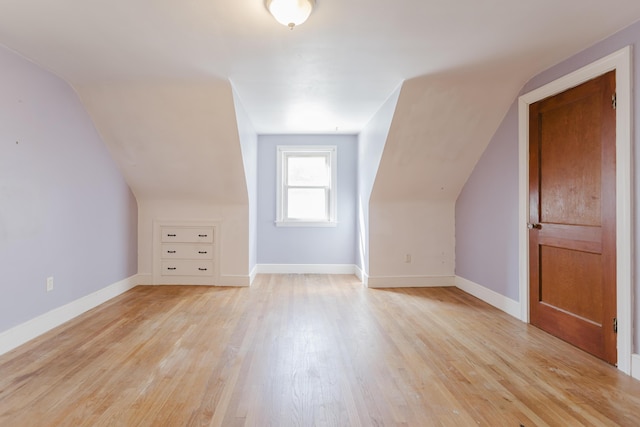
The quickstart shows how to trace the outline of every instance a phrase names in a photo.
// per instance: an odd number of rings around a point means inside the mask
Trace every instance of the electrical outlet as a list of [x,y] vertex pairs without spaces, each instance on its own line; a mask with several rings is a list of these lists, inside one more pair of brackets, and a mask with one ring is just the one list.
[[51,276],[47,278],[46,283],[46,289],[48,293],[54,289],[54,280],[53,276]]
[[405,263],[411,263],[412,261],[411,254],[406,254],[405,257]]

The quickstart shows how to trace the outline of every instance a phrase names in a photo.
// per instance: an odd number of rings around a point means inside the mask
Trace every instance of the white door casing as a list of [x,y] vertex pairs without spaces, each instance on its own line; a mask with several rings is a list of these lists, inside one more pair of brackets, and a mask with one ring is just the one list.
[[527,228],[529,209],[529,188],[528,175],[529,153],[529,105],[547,97],[560,93],[612,70],[616,70],[616,89],[617,97],[616,120],[616,206],[617,308],[618,330],[617,339],[618,369],[629,375],[631,371],[633,320],[633,292],[632,281],[633,231],[632,214],[633,210],[632,177],[632,148],[631,59],[631,47],[627,46],[599,60],[521,96],[519,102],[519,285],[521,320],[529,323],[529,234]]

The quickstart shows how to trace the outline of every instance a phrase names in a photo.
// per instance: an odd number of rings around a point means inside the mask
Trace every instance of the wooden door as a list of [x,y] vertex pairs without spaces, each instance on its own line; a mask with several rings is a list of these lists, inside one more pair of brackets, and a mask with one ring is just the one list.
[[530,159],[529,163],[530,185],[529,241],[530,253],[530,320],[532,324],[612,364],[617,362],[616,339],[614,324],[616,315],[615,162],[615,72],[613,71],[572,89],[530,105]]

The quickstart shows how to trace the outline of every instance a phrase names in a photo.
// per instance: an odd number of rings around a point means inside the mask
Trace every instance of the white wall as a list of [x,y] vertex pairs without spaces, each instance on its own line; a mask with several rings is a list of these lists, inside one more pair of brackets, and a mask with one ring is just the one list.
[[239,137],[242,151],[242,155],[247,186],[249,215],[249,256],[248,263],[249,272],[253,272],[257,262],[257,219],[258,211],[257,188],[258,149],[257,145],[258,141],[258,137],[256,132],[240,99],[234,90],[234,102],[238,127]]
[[[442,74],[425,76],[405,81],[402,85],[371,195],[369,207],[369,286],[412,285],[410,286],[453,284],[455,257],[455,201],[466,180],[507,110],[520,83],[509,76],[496,73],[473,73],[453,70]],[[407,254],[411,255],[411,263],[404,262]]]
[[248,210],[246,205],[222,205],[205,201],[179,200],[144,200],[139,202],[138,238],[139,246],[139,274],[152,276],[153,267],[152,261],[153,249],[153,220],[208,220],[219,221],[221,226],[217,242],[220,259],[219,269],[220,281],[217,285],[228,285],[249,286],[249,245]]
[[400,85],[389,97],[367,124],[358,136],[358,202],[357,255],[356,262],[363,274],[366,283],[369,272],[369,202],[375,179],[394,114],[401,88]]
[[[378,204],[374,202],[370,204],[370,260],[369,287],[404,286],[453,286],[454,266],[454,217],[455,203],[450,201],[398,201]],[[406,254],[411,255],[411,262],[406,262]]]

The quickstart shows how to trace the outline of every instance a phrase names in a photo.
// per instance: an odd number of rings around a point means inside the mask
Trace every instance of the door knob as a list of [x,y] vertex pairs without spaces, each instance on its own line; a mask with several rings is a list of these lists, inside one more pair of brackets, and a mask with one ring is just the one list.
[[541,224],[537,223],[528,223],[527,226],[527,228],[531,230],[534,229],[540,229],[542,228]]

